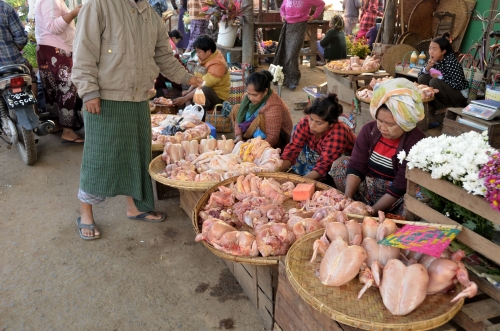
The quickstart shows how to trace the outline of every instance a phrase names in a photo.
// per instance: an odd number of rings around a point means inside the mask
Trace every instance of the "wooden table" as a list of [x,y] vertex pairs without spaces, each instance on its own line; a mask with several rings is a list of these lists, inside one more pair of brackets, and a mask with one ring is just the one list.
[[[314,20],[314,21],[307,23],[307,30],[306,32],[309,37],[310,47],[310,52],[306,53],[300,53],[299,58],[303,56],[310,56],[310,68],[315,68],[316,64],[316,56],[318,55],[317,44],[317,29],[327,26],[327,21]],[[283,22],[254,22],[254,29],[261,28],[277,28],[283,26]],[[254,59],[261,57],[274,57],[276,53],[266,54],[262,54],[254,53]]]

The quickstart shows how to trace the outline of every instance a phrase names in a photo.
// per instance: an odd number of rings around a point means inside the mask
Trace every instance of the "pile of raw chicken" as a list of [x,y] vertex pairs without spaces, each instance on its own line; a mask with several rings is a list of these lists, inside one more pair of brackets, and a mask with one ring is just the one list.
[[[369,84],[370,88],[366,88],[361,90],[357,92],[358,97],[369,100],[371,100],[373,93],[373,91],[377,85],[384,81],[394,79],[392,76],[390,77],[379,78],[377,79],[373,78]],[[420,93],[422,100],[433,98],[435,94],[439,92],[439,90],[428,86],[423,84],[418,84],[417,82],[413,82],[418,89]]]
[[245,142],[241,141],[234,145],[233,139],[227,139],[223,135],[221,140],[212,139],[202,139],[199,143],[197,140],[185,141],[178,143],[166,142],[162,158],[166,162],[166,167],[161,175],[169,179],[181,181],[210,182],[217,182],[232,177],[250,173],[263,172],[273,172],[281,166],[282,162],[280,158],[280,149],[275,149],[270,146],[268,142],[259,138],[251,139]]
[[314,242],[311,262],[315,261],[318,253],[323,256],[319,268],[319,278],[322,284],[329,286],[342,286],[351,281],[359,275],[359,281],[365,284],[358,296],[359,300],[369,287],[374,286],[378,288],[385,306],[393,315],[407,315],[419,306],[423,302],[427,295],[446,292],[455,289],[457,283],[461,284],[466,288],[454,297],[451,302],[455,302],[463,297],[473,297],[477,292],[477,285],[468,279],[468,273],[464,265],[460,260],[464,257],[464,251],[458,251],[452,254],[447,250],[443,252],[440,258],[388,246],[378,244],[378,242],[398,230],[394,221],[386,219],[383,212],[379,212],[379,218],[365,217],[361,225],[355,220],[348,220],[347,215],[337,218],[337,222],[327,223],[324,235]]
[[228,186],[220,186],[218,191],[212,193],[205,208],[199,212],[199,219],[203,222],[201,232],[196,238],[196,241],[205,240],[216,248],[226,253],[238,256],[272,256],[284,255],[295,240],[313,231],[325,227],[326,223],[338,219],[335,217],[343,217],[342,209],[348,212],[366,215],[369,211],[369,207],[359,202],[352,202],[337,190],[333,189],[315,192],[310,200],[300,203],[301,209],[293,208],[286,210],[284,206],[290,203],[295,184],[290,181],[281,183],[272,178],[262,178],[253,174],[244,175],[240,175],[235,182]]
[[[180,116],[155,114],[156,115],[151,115],[152,135],[152,143],[157,144],[164,145],[168,142],[173,143],[180,143],[183,141],[199,140],[210,135],[210,128],[205,123],[194,117],[179,118]],[[162,134],[162,130],[169,125],[173,126],[178,125],[181,130],[172,135],[166,135]]]
[[378,69],[380,66],[380,60],[375,57],[377,56],[368,56],[361,62],[358,56],[354,56],[349,59],[345,60],[338,60],[327,63],[327,68],[339,71],[372,71]]

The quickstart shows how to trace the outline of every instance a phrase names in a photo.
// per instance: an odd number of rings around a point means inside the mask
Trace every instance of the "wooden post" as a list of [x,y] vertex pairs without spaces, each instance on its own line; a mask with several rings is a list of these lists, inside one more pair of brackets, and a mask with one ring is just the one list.
[[247,6],[244,16],[245,16],[245,20],[244,24],[242,28],[242,63],[248,63],[253,65],[254,41],[254,19],[253,0],[243,0],[242,3],[243,6]]
[[385,17],[384,22],[384,28],[382,36],[382,44],[394,44],[395,41],[394,38],[396,22],[396,7],[395,0],[389,0],[386,5]]

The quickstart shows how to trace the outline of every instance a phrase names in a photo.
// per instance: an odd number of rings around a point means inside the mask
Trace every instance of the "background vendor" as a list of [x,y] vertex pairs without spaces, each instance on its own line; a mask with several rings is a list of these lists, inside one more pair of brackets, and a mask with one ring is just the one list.
[[331,94],[325,98],[316,99],[311,106],[304,110],[305,116],[297,124],[290,143],[286,146],[281,156],[284,161],[279,171],[287,171],[290,167],[296,173],[305,177],[329,183],[328,171],[329,171],[333,162],[343,154],[350,154],[354,146],[355,136],[349,128],[343,123],[338,121],[338,117],[342,114],[343,110],[342,105],[340,105],[336,94]]
[[[333,60],[346,59],[347,55],[346,38],[344,32],[344,21],[341,15],[334,15],[331,20],[329,24],[330,29],[327,32],[325,36],[322,40],[318,41],[318,48],[325,63]],[[325,51],[321,52],[322,48]]]
[[357,138],[351,157],[342,157],[335,161],[329,174],[333,177],[337,189],[344,191],[347,197],[364,203],[372,207],[375,216],[379,210],[403,216],[403,205],[407,182],[405,176],[407,161],[400,162],[396,156],[403,150],[407,155],[410,150],[417,142],[425,137],[424,133],[416,127],[417,122],[424,118],[424,111],[419,92],[414,84],[403,78],[398,78],[381,83],[375,90],[370,105],[370,114],[377,120],[368,123],[363,126]]
[[426,65],[419,74],[418,81],[420,84],[424,84],[439,90],[435,95],[433,102],[434,109],[440,114],[439,110],[445,109],[449,107],[465,107],[467,101],[469,85],[465,78],[462,66],[458,61],[449,39],[451,35],[447,32],[435,39],[430,43],[429,50],[429,60]]
[[[217,104],[221,104],[228,99],[230,90],[230,75],[226,61],[221,53],[217,50],[215,41],[207,35],[202,35],[197,38],[193,44],[200,63],[206,70],[206,74],[195,73],[196,76],[200,77],[204,80],[205,84],[202,88],[206,100],[204,106],[205,110],[212,110]],[[173,103],[178,106],[182,107],[193,99],[196,88],[192,86],[187,90],[182,92],[183,96],[179,98],[174,99]]]
[[234,124],[235,136],[235,143],[242,140],[251,139],[258,128],[264,132],[266,141],[274,148],[283,148],[290,140],[293,124],[289,110],[283,101],[271,88],[271,82],[273,78],[269,71],[264,70],[252,73],[246,80],[246,93],[241,104],[233,106],[232,116]]

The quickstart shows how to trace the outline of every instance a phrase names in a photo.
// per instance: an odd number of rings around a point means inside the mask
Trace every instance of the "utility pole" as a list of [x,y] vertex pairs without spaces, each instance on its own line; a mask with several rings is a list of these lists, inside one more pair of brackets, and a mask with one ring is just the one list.
[[246,6],[245,14],[244,12],[245,20],[242,29],[242,63],[246,63],[253,64],[254,42],[254,19],[253,0],[243,0],[241,5]]

